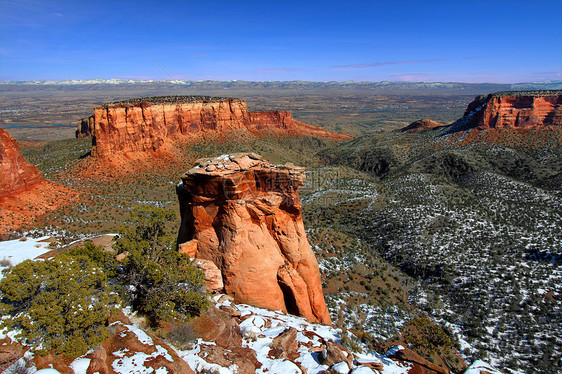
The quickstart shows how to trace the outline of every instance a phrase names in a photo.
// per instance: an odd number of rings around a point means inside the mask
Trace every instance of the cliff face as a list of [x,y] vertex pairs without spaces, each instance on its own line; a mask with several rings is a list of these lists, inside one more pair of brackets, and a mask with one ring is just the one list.
[[224,292],[233,296],[236,302],[249,304],[274,310],[280,310],[302,316],[314,322],[331,323],[323,295],[318,264],[307,240],[302,219],[302,208],[298,192],[305,179],[305,169],[291,165],[273,166],[256,154],[235,154],[200,160],[186,174],[177,189],[182,220],[178,241],[180,251],[196,258],[213,262],[222,273]]
[[42,181],[42,176],[37,168],[26,161],[20,151],[19,146],[15,139],[8,134],[4,129],[0,128],[0,197],[21,192],[29,189]]
[[225,100],[178,103],[141,103],[137,105],[112,106],[96,108],[94,112],[92,156],[97,157],[107,157],[118,154],[128,154],[138,152],[156,151],[167,141],[171,141],[182,136],[188,137],[197,135],[202,132],[209,132],[222,133],[234,129],[243,128],[248,119],[248,113],[246,105],[242,100],[226,99]]
[[467,123],[469,127],[492,128],[521,128],[528,129],[543,126],[558,126],[562,125],[562,91],[532,91],[526,92],[523,91],[519,92],[506,92],[491,94],[486,97],[480,96],[470,103],[463,117]]
[[53,182],[43,179],[38,169],[26,161],[20,151],[18,143],[4,130],[0,127],[0,236],[11,230],[17,229],[28,224],[38,217],[63,205],[67,204],[78,195],[69,189]]
[[249,112],[244,100],[221,98],[175,97],[150,98],[136,99],[130,102],[109,104],[95,109],[92,117],[82,120],[77,131],[77,136],[93,135],[92,144],[92,156],[102,158],[157,150],[165,144],[181,138],[197,138],[205,134],[223,137],[234,131],[245,131],[258,136],[264,135],[285,136],[315,136],[335,140],[350,139],[350,136],[330,132],[316,126],[309,125],[294,119],[290,112]]

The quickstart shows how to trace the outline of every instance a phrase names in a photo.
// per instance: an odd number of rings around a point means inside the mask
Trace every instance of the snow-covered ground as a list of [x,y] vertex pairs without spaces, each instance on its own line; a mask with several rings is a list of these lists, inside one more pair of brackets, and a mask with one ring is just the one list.
[[[34,239],[25,237],[20,239],[5,241],[0,241],[0,270],[9,266],[14,266],[28,259],[32,259],[45,253],[50,251],[53,248],[49,248],[50,242],[48,241],[49,235]],[[0,279],[2,279],[3,275],[1,271],[0,272]]]
[[[214,298],[217,308],[223,305],[236,307],[241,313],[240,329],[243,337],[242,346],[255,351],[257,360],[263,365],[255,373],[301,373],[303,368],[310,374],[321,373],[331,367],[321,363],[322,346],[326,342],[341,343],[342,332],[340,329],[325,325],[311,323],[303,318],[276,311],[267,310],[244,304],[233,305],[230,300],[219,295]],[[120,373],[158,373],[163,374],[169,371],[163,367],[156,370],[145,364],[160,355],[169,361],[173,359],[167,349],[159,345],[144,331],[138,326],[116,322],[126,329],[122,334],[133,333],[140,344],[156,347],[156,351],[151,354],[130,352],[121,349],[111,353],[118,358],[112,364],[113,370]],[[337,363],[330,368],[336,372],[359,374],[372,374],[376,373],[364,364],[383,364],[382,374],[405,374],[411,369],[410,365],[391,360],[388,356],[393,353],[393,348],[385,355],[364,349],[362,353],[355,353],[356,359],[350,366],[346,362]],[[48,243],[45,237],[37,239],[15,240],[0,243],[0,253],[16,263],[38,256],[48,251]],[[216,344],[198,339],[190,349],[181,349],[172,347],[179,356],[192,367],[195,372],[236,373],[238,369],[235,364],[225,368],[207,361],[199,355],[202,346]],[[274,339],[290,328],[297,329],[298,356],[290,360],[285,358],[275,358],[270,355],[271,345]],[[86,374],[91,359],[84,356],[75,359],[70,365],[75,374]],[[479,373],[478,368],[484,368],[494,374],[499,373],[482,361],[475,361],[467,373]],[[51,374],[60,373],[54,369],[44,369],[36,372],[34,367],[30,367],[28,372]],[[3,330],[0,335],[0,339],[9,336],[14,339],[14,334]],[[28,352],[24,360],[29,366],[32,356]],[[125,314],[130,314],[130,310],[124,310]]]

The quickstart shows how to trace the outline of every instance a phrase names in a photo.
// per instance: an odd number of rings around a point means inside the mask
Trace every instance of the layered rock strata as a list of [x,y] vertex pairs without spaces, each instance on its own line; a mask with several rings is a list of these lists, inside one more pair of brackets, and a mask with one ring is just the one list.
[[[305,169],[291,164],[283,165],[272,165],[257,154],[243,154],[225,155],[215,158],[198,160],[195,166],[186,173],[177,189],[182,220],[178,238],[179,250],[195,258],[213,262],[221,272],[224,289],[214,289],[232,295],[235,301],[273,310],[280,310],[304,317],[311,321],[330,324],[331,320],[324,300],[318,263],[307,240],[302,218],[302,207],[298,192],[305,180]],[[219,288],[221,282],[214,282]]]
[[56,183],[43,179],[39,170],[25,160],[21,152],[17,141],[0,127],[0,236],[12,230],[16,230],[28,224],[38,217],[63,205],[67,204],[76,197],[77,193]]
[[516,128],[529,129],[544,126],[558,126],[562,125],[562,90],[551,90],[549,91],[510,91],[493,93],[486,96],[479,96],[472,102],[468,105],[463,117],[460,121],[468,128],[478,127],[479,128]]
[[35,166],[30,164],[26,161],[21,153],[19,146],[16,140],[7,133],[4,129],[0,128],[0,197],[4,197],[8,195],[15,194],[28,190],[38,183],[42,182],[42,177],[39,170]]
[[95,108],[93,116],[81,121],[76,132],[77,137],[92,135],[92,156],[100,158],[109,158],[116,155],[128,155],[140,152],[156,151],[165,144],[181,138],[198,138],[203,135],[226,136],[235,131],[241,131],[258,136],[314,136],[332,140],[342,140],[352,138],[347,135],[335,133],[295,120],[289,111],[249,112],[245,101],[238,99],[191,96],[173,96],[142,98],[124,102],[117,102]]

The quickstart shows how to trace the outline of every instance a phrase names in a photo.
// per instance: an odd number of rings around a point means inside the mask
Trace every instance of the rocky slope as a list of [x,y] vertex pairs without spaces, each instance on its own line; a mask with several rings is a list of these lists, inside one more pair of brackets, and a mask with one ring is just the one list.
[[444,124],[430,119],[421,119],[416,121],[405,127],[398,130],[400,132],[416,132],[423,131],[434,128],[439,127],[445,126]]
[[545,91],[509,91],[492,93],[486,96],[478,96],[468,106],[463,117],[456,124],[465,129],[477,127],[482,128],[513,128],[530,129],[545,126],[560,126],[562,122],[562,90],[547,90]]
[[[226,295],[217,295],[208,311],[191,322],[189,334],[184,335],[182,341],[163,340],[138,326],[143,321],[127,310],[110,320],[110,337],[99,346],[80,357],[72,358],[49,354],[45,356],[34,355],[14,339],[12,334],[0,330],[0,370],[6,369],[5,373],[20,372],[33,372],[37,369],[50,370],[44,374],[85,374],[98,372],[107,374],[158,373],[180,374],[199,373],[225,373],[319,374],[327,372],[361,374],[404,374],[409,373],[432,374],[443,374],[449,371],[431,363],[402,346],[391,347],[384,355],[374,352],[352,352],[341,344],[342,337],[345,333],[333,327],[311,323],[302,318],[241,304],[236,304]],[[468,374],[502,374],[482,361],[476,361],[463,373]]]
[[307,240],[302,219],[302,207],[298,192],[306,178],[304,168],[291,165],[272,165],[257,154],[226,155],[211,159],[198,160],[195,167],[187,172],[177,189],[182,220],[178,241],[180,251],[198,259],[205,260],[219,269],[223,279],[215,277],[212,287],[233,296],[236,301],[274,310],[280,310],[305,317],[311,321],[331,324],[330,317],[324,300],[318,263]]
[[37,168],[26,161],[20,151],[17,141],[7,133],[4,129],[0,128],[0,198],[13,194],[27,190],[42,181],[41,174]]
[[333,140],[350,139],[348,135],[333,133],[316,126],[309,125],[294,119],[289,111],[249,112],[245,101],[238,99],[191,96],[168,96],[143,98],[109,104],[96,108],[92,117],[82,120],[75,135],[80,136],[92,135],[92,156],[99,158],[112,158],[125,155],[134,158],[136,154],[144,154],[162,149],[164,145],[179,139],[198,139],[204,136],[221,138],[236,132],[240,132],[257,136],[313,136]]
[[0,128],[0,236],[11,230],[17,229],[36,218],[69,202],[75,197],[76,193],[58,184],[43,179],[39,170],[24,159],[16,140],[7,133],[4,129]]

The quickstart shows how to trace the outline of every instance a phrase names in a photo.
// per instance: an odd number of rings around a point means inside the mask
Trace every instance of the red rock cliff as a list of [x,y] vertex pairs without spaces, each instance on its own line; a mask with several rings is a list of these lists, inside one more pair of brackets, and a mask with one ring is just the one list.
[[4,130],[0,127],[0,236],[9,231],[17,229],[28,225],[36,218],[63,205],[67,204],[78,195],[74,191],[42,178],[39,170],[25,160],[20,151],[18,143]]
[[295,120],[289,112],[249,112],[245,101],[239,99],[195,97],[153,97],[109,104],[96,108],[91,118],[82,120],[77,131],[77,136],[93,134],[92,156],[100,158],[111,157],[117,155],[129,155],[134,153],[155,151],[165,144],[181,138],[197,138],[204,134],[226,136],[233,131],[245,131],[256,135],[293,136],[315,136],[333,140],[340,140],[352,138],[347,135],[335,133]]
[[10,194],[18,193],[29,189],[42,181],[42,176],[37,168],[26,161],[20,151],[19,146],[15,139],[8,134],[4,129],[0,128],[0,197]]
[[302,208],[298,192],[305,179],[305,169],[290,164],[282,166],[271,165],[260,156],[253,154],[237,154],[198,160],[195,167],[187,172],[177,190],[179,198],[182,221],[178,240],[180,251],[196,258],[213,262],[222,274],[223,291],[233,296],[238,303],[245,303],[274,310],[281,310],[307,318],[311,321],[330,324],[331,320],[324,300],[318,263],[307,241],[302,218]]
[[463,118],[469,127],[490,128],[522,128],[526,129],[544,126],[558,126],[562,125],[562,91],[527,91],[501,92],[488,95],[487,97],[481,96],[476,98],[468,107]]

